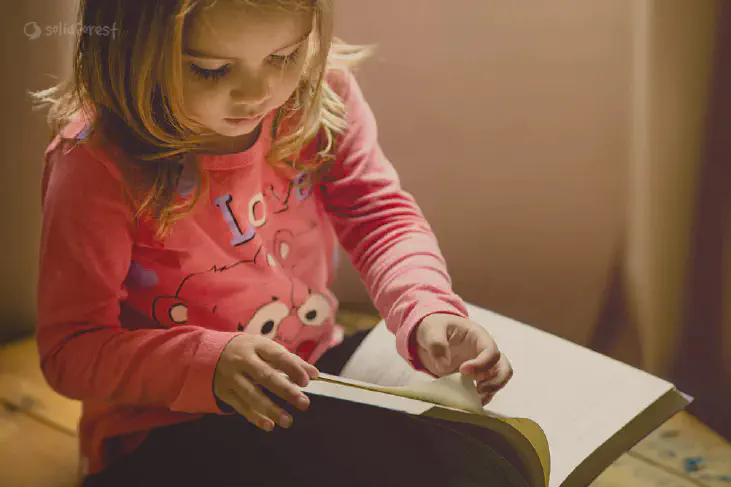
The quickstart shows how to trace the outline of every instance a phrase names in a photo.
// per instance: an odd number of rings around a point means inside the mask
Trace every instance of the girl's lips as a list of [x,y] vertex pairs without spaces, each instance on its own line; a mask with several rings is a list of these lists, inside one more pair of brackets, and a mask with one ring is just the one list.
[[261,120],[265,116],[263,114],[253,117],[226,118],[224,120],[228,123],[236,125],[241,124],[245,124],[257,122]]

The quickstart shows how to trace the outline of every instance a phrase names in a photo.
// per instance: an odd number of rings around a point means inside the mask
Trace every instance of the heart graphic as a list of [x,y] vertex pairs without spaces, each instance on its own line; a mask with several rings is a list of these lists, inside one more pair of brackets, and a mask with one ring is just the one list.
[[188,196],[195,190],[196,186],[196,177],[194,172],[190,165],[186,164],[183,168],[177,184],[176,193],[180,196],[184,198]]
[[157,275],[154,271],[146,269],[137,262],[133,261],[130,266],[126,281],[129,286],[138,287],[152,287],[158,284],[159,280]]

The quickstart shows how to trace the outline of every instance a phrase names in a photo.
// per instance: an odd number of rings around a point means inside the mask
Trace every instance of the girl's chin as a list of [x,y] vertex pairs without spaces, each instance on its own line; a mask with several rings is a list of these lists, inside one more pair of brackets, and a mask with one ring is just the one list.
[[266,115],[261,115],[254,118],[250,118],[246,119],[242,118],[237,119],[227,118],[222,119],[220,123],[217,124],[217,133],[223,136],[232,137],[238,137],[247,135],[253,133],[258,127]]
[[213,152],[222,153],[241,152],[251,147],[258,139],[260,123],[250,126],[234,129],[227,127],[218,127],[208,139],[206,145],[206,149]]
[[240,137],[251,134],[257,129],[258,123],[255,123],[250,125],[249,124],[238,126],[228,126],[224,125],[220,127],[216,132],[220,135],[226,137]]

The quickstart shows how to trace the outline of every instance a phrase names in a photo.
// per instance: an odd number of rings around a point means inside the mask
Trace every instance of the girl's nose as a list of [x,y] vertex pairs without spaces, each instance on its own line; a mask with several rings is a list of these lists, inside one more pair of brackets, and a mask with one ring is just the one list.
[[261,73],[255,76],[249,75],[243,75],[231,92],[231,97],[235,104],[254,106],[262,105],[271,95],[271,77]]

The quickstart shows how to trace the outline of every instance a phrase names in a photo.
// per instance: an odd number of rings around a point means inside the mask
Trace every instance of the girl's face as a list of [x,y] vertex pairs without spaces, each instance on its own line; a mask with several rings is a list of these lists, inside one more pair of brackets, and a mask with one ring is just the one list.
[[308,51],[308,40],[312,30],[313,21],[312,12],[288,12],[242,7],[226,1],[217,1],[214,6],[197,14],[186,27],[183,50],[184,73],[184,100],[186,110],[195,121],[225,138],[242,137],[252,134],[265,116],[285,103],[290,97],[300,81]]

